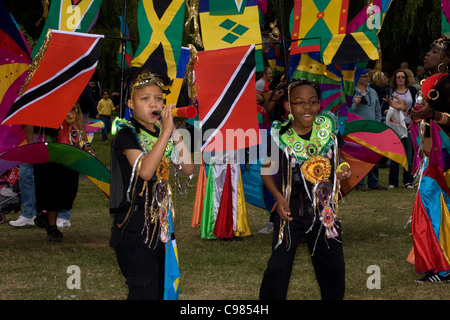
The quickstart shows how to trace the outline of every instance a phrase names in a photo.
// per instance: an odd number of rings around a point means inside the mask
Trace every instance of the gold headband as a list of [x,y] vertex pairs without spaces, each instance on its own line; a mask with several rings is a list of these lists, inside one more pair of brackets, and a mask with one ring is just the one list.
[[432,43],[432,47],[433,46],[437,48],[442,50],[447,48],[448,43],[448,39],[444,38],[440,38],[436,40]]
[[158,86],[161,90],[164,90],[164,86],[160,78],[159,78],[155,75],[149,72],[143,72],[137,76],[131,88],[131,97],[133,97],[133,94],[135,89],[139,89],[149,85],[154,84]]

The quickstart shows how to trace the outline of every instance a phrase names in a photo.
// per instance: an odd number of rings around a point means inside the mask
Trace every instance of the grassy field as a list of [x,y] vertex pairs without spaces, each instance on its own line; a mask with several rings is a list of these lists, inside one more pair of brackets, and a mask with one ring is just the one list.
[[[97,300],[126,299],[127,288],[117,265],[113,250],[108,246],[111,223],[108,210],[109,200],[88,180],[82,177],[72,213],[72,227],[63,229],[64,239],[62,243],[47,243],[45,231],[36,227],[15,228],[6,223],[0,225],[0,300]],[[413,281],[420,277],[414,271],[414,267],[406,262],[412,244],[410,224],[404,228],[411,213],[415,190],[400,188],[386,191],[351,192],[340,205],[346,266],[346,300],[439,300],[450,299],[450,284],[418,284]],[[249,218],[253,235],[241,241],[204,240],[200,238],[200,230],[190,227],[197,177],[191,183],[187,197],[179,200],[176,224],[176,235],[180,259],[181,279],[180,300],[258,300],[259,287],[271,248],[271,236],[259,234],[258,230],[266,224],[268,218],[262,209],[248,205]],[[320,299],[319,291],[306,247],[299,247],[297,254],[288,295],[289,300],[313,300]],[[109,166],[109,144],[102,142],[98,135],[92,144],[98,157]],[[67,282],[71,274],[66,271],[73,265],[80,267],[80,289],[68,289]],[[367,282],[372,273],[367,271],[370,266],[379,267],[381,278],[380,289],[368,289]],[[387,169],[380,169],[381,183],[387,185]],[[15,220],[19,215],[11,213],[7,215],[7,220]]]

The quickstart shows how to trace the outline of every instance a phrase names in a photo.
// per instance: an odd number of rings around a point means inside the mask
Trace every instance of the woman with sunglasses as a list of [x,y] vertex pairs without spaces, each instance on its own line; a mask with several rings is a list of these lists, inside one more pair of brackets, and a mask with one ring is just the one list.
[[[414,189],[414,178],[411,173],[412,169],[414,152],[409,128],[411,121],[410,112],[415,103],[415,97],[417,93],[417,89],[413,86],[414,82],[414,75],[409,69],[397,69],[390,80],[390,87],[389,96],[383,100],[389,105],[389,110],[386,110],[387,115],[386,120],[386,124],[394,129],[400,137],[404,147],[407,159],[408,166],[408,170],[403,169],[403,183],[405,188]],[[389,189],[397,188],[399,183],[399,163],[390,160],[389,175]]]

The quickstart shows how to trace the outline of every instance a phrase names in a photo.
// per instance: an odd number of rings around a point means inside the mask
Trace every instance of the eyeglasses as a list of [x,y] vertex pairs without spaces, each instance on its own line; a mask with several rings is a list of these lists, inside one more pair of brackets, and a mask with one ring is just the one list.
[[290,104],[290,105],[302,107],[303,108],[307,106],[305,105],[309,105],[310,107],[314,107],[320,104],[320,101],[318,100],[305,101],[301,100],[303,101],[294,101],[296,102],[291,101]]
[[405,76],[396,76],[396,79],[405,79]]

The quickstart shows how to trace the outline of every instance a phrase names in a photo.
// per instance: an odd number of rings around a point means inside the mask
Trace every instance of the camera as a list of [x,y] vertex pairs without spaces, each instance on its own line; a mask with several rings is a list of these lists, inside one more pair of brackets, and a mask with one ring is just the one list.
[[360,103],[365,104],[369,103],[368,102],[365,96],[361,96],[361,98]]

